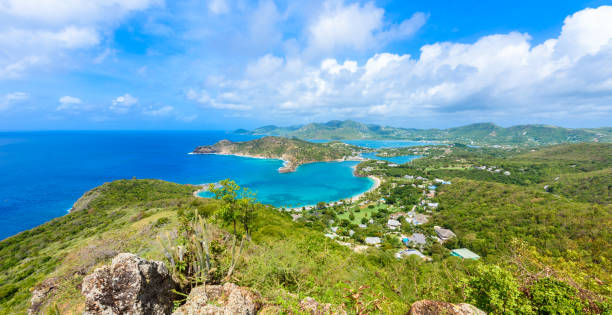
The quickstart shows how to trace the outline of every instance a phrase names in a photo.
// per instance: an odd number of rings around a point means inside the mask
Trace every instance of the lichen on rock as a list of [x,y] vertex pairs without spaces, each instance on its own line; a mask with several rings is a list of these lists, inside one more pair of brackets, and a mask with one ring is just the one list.
[[175,297],[172,291],[177,286],[167,269],[162,262],[145,260],[133,254],[127,253],[122,253],[114,257],[111,264],[97,269],[91,274],[83,278],[82,291],[86,298],[84,315],[100,314],[109,315],[113,314],[154,315],[162,315],[171,314]]

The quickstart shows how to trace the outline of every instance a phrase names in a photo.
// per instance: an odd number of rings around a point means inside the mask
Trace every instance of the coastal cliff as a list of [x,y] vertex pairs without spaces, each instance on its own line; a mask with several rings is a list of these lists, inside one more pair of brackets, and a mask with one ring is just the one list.
[[196,154],[211,154],[232,155],[248,157],[261,158],[279,159],[284,161],[284,166],[279,168],[279,172],[294,172],[298,166],[306,163],[332,161],[359,160],[358,154],[363,148],[358,147],[339,142],[319,143],[314,143],[297,139],[292,139],[280,137],[269,136],[245,142],[234,142],[227,140],[222,140],[212,145],[198,147],[191,153]]

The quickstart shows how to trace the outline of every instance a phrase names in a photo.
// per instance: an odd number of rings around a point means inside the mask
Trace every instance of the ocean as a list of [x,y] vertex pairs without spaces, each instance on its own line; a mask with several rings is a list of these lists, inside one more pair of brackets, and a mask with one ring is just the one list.
[[202,184],[230,178],[256,192],[261,202],[278,206],[299,206],[313,204],[319,201],[330,201],[352,197],[369,189],[373,184],[370,178],[353,177],[352,168],[358,162],[334,162],[314,163],[300,166],[295,173],[278,173],[277,169],[283,164],[280,160],[247,158],[232,156],[187,154],[199,145],[209,145],[223,139],[244,142],[258,137],[232,134],[221,131],[52,131],[46,132],[0,132],[0,240],[66,214],[76,200],[86,191],[107,182],[119,179],[140,178],[155,178],[179,183]]

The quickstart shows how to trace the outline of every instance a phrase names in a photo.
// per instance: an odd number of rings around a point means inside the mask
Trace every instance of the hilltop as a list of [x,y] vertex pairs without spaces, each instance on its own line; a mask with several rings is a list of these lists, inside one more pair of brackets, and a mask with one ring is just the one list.
[[251,131],[237,130],[236,133],[259,135],[267,135],[289,137],[296,137],[302,139],[332,139],[337,140],[360,139],[390,139],[420,141],[432,141],[452,143],[456,142],[471,145],[519,145],[523,146],[544,145],[579,142],[612,142],[612,128],[599,128],[589,129],[583,128],[573,129],[547,125],[521,125],[504,128],[491,123],[478,123],[459,127],[444,129],[419,129],[401,128],[361,123],[349,120],[341,121],[334,120],[326,123],[311,123],[306,125],[287,127],[279,127],[271,125],[258,128]]
[[213,145],[197,147],[193,152],[195,154],[220,154],[244,156],[248,157],[282,159],[286,164],[278,171],[282,172],[293,172],[299,165],[313,162],[334,161],[354,159],[358,159],[357,154],[362,148],[338,142],[318,143],[314,143],[294,138],[289,138],[270,136],[244,142],[232,142],[228,140],[221,140]]

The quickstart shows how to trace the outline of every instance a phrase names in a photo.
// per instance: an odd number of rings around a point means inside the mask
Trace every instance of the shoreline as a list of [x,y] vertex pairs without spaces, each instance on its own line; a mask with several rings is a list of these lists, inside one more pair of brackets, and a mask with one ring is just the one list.
[[[331,204],[339,202],[343,200],[348,200],[351,202],[355,202],[357,201],[363,196],[367,193],[371,192],[380,187],[382,181],[379,177],[371,175],[367,176],[369,178],[374,182],[372,186],[367,190],[361,193],[359,193],[349,198],[344,198],[327,202],[325,203]],[[284,211],[302,211],[302,208],[312,208],[316,206],[316,204],[312,205],[305,205],[297,207],[286,208]],[[280,209],[283,207],[277,207],[276,208]],[[359,176],[354,176],[357,177],[361,177]]]
[[207,153],[199,153],[191,152],[187,154],[194,155],[203,155],[207,154],[227,156],[234,156],[246,158],[262,159],[275,160],[279,160],[284,164],[276,170],[280,173],[286,173],[295,172],[299,166],[307,164],[316,163],[339,162],[345,162],[350,161],[361,162],[367,160],[362,158],[348,159],[338,159],[323,161],[318,161],[306,162],[296,165],[295,165],[290,161],[282,159],[283,158],[268,157],[249,155],[237,153],[221,153],[217,152]]

